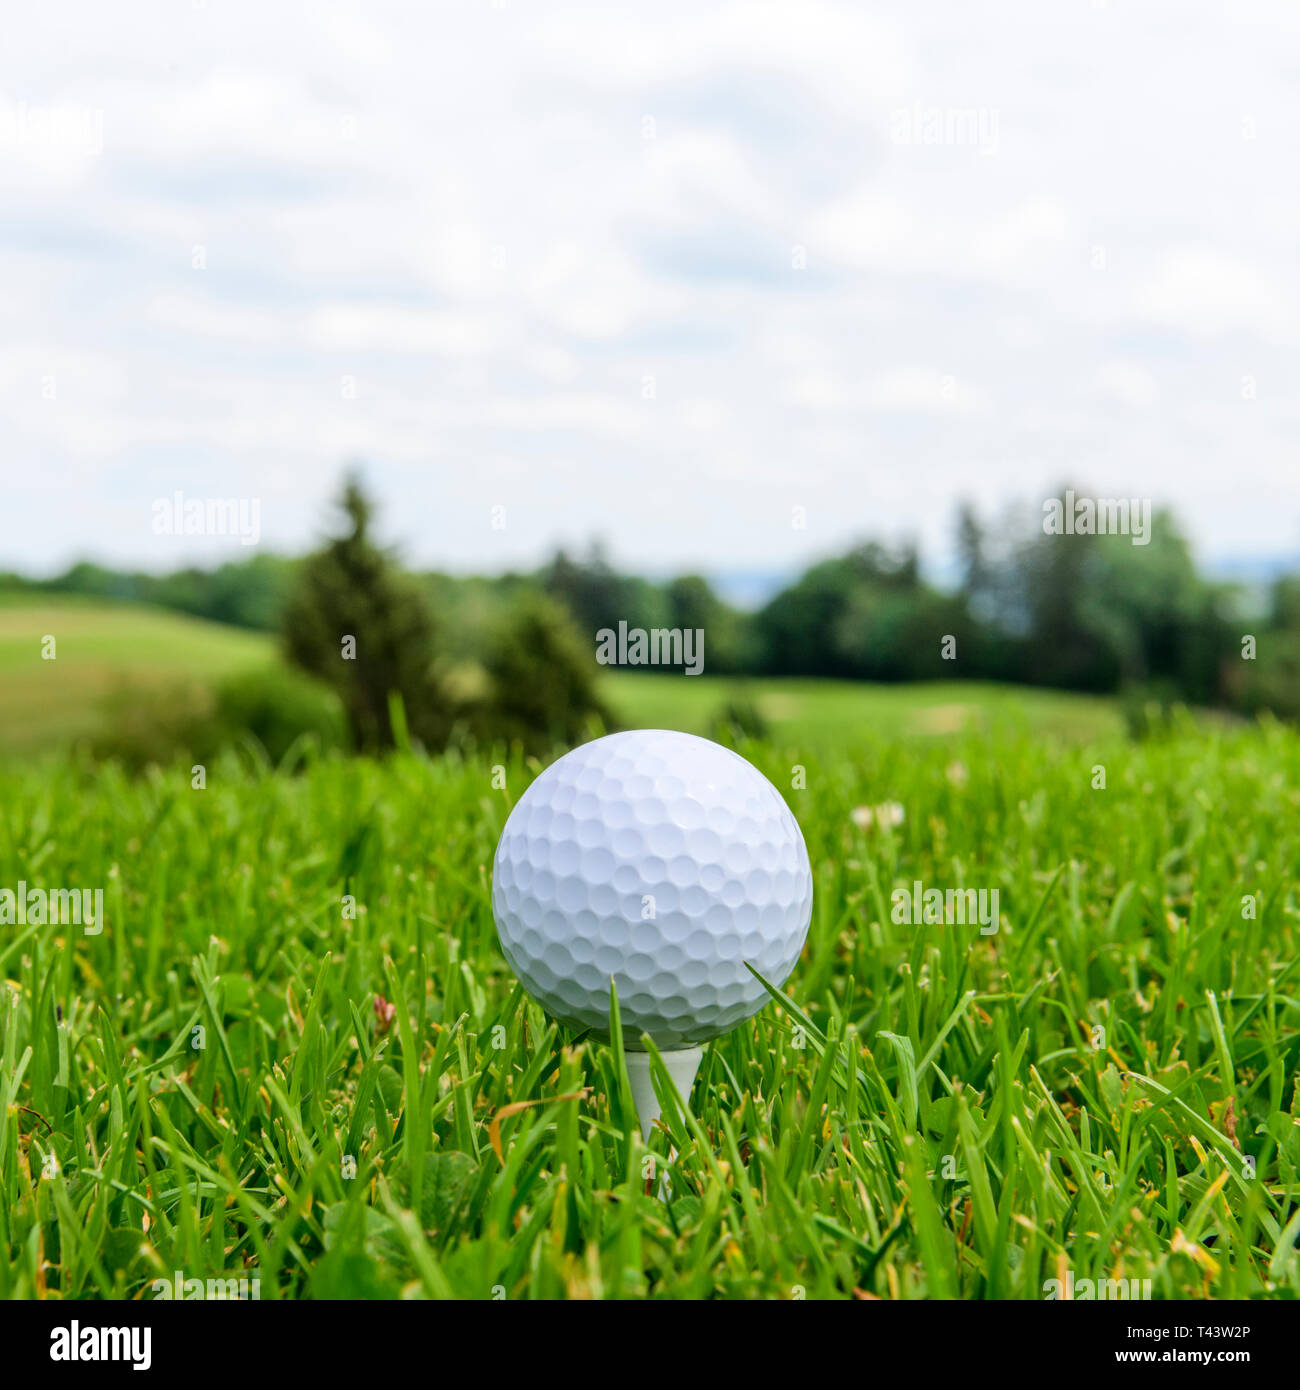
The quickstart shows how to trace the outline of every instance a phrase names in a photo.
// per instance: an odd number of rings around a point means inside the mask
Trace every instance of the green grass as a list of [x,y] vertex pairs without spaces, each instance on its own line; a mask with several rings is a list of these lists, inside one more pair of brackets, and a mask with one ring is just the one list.
[[[1300,1297],[1300,1104],[1295,1093],[1300,1032],[1300,737],[1279,728],[1180,729],[1155,742],[1045,740],[1013,725],[897,737],[864,719],[849,743],[785,736],[746,749],[788,797],[807,839],[817,887],[810,940],[780,1002],[708,1049],[688,1107],[650,1141],[676,1199],[657,1200],[611,1048],[588,1041],[570,1045],[516,987],[497,947],[489,902],[490,859],[505,816],[538,768],[508,759],[501,790],[488,760],[304,761],[279,771],[229,757],[194,791],[187,767],[135,780],[70,759],[0,769],[0,886],[105,887],[106,929],[91,937],[63,927],[0,927],[0,1280],[7,1297],[149,1297],[152,1279],[246,1271],[266,1299],[332,1296],[841,1298],[955,1296],[1042,1299],[1046,1279],[1150,1279],[1155,1298]],[[1000,890],[1002,930],[894,923],[889,893],[913,882]],[[888,800],[905,810],[893,829],[853,812]],[[395,1007],[385,1031],[373,1005],[380,994]]]
[[[0,753],[39,754],[92,732],[98,724],[100,703],[123,684],[162,689],[183,681],[209,685],[228,675],[273,661],[275,644],[268,636],[142,606],[51,595],[33,601],[28,595],[0,594]],[[54,637],[53,660],[43,657],[45,638]]]
[[826,750],[846,744],[868,732],[887,737],[947,735],[964,730],[1019,730],[1054,737],[1086,739],[1121,733],[1123,720],[1112,700],[1075,694],[959,680],[896,685],[810,679],[738,679],[619,671],[603,676],[602,694],[628,727],[677,729],[706,735],[715,716],[734,693],[750,694],[776,740],[810,740]]

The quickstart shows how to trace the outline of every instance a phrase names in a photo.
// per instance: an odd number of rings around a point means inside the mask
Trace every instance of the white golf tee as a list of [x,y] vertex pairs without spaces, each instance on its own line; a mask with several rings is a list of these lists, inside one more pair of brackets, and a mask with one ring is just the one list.
[[[649,1053],[628,1050],[624,1053],[633,1096],[644,1139],[648,1141],[654,1121],[660,1117],[661,1107],[652,1085]],[[661,1052],[663,1063],[683,1104],[687,1103],[702,1057],[702,1048],[697,1046],[680,1050]]]

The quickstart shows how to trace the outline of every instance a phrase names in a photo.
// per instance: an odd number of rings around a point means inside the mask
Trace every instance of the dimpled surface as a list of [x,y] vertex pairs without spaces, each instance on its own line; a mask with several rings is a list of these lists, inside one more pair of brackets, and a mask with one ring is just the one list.
[[504,954],[528,992],[561,1022],[608,1036],[610,978],[616,983],[626,1046],[639,1049],[644,1032],[662,1049],[683,1048],[721,1034],[758,1011],[769,998],[746,961],[775,986],[786,981],[803,946],[811,917],[812,883],[807,850],[796,820],[773,785],[745,759],[716,743],[683,733],[649,730],[610,734],[567,753],[537,778],[514,807],[503,831],[493,865],[493,910]]

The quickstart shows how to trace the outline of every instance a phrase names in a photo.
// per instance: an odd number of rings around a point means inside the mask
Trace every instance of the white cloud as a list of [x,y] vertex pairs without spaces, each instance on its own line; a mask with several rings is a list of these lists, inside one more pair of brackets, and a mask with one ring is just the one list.
[[1159,396],[1159,386],[1151,373],[1137,362],[1116,359],[1104,363],[1096,372],[1095,387],[1100,394],[1133,409],[1146,409],[1154,405]]
[[504,337],[488,315],[462,312],[441,312],[384,306],[364,302],[326,304],[310,314],[304,337],[309,345],[334,353],[359,353],[382,352],[426,354],[460,358],[481,356],[500,346]]
[[811,217],[812,244],[837,265],[863,270],[933,275],[1014,285],[1023,283],[1046,263],[1057,262],[1068,238],[1068,216],[1058,200],[1039,196],[978,217],[965,209],[925,209],[907,204],[887,192],[865,188],[823,207]]
[[847,383],[827,374],[811,374],[795,378],[783,391],[783,397],[790,405],[817,412],[845,411],[897,415],[965,416],[990,413],[991,405],[983,392],[968,382],[928,367],[906,366],[888,370],[863,383]]
[[683,304],[683,294],[669,286],[655,284],[627,254],[612,248],[594,250],[574,240],[559,241],[526,268],[519,282],[523,300],[554,329],[583,339],[609,340],[670,318]]
[[913,65],[912,51],[898,24],[856,6],[809,0],[734,0],[728,4],[708,6],[689,4],[640,12],[604,7],[562,7],[548,14],[540,27],[538,57],[551,72],[569,73],[623,89],[708,78],[721,70],[750,69],[773,81],[795,72],[818,85],[844,113],[863,116],[871,111],[882,93],[890,100],[903,91]]
[[869,384],[866,399],[869,409],[884,413],[917,414],[969,414],[984,413],[989,410],[989,402],[978,389],[949,375],[924,368],[900,368],[883,374]]
[[184,335],[228,340],[255,345],[272,344],[285,336],[285,324],[275,315],[251,306],[235,305],[193,295],[171,293],[157,296],[150,303],[146,311],[149,322]]
[[1138,302],[1140,312],[1153,322],[1196,337],[1206,337],[1241,330],[1270,337],[1281,330],[1287,322],[1286,311],[1265,272],[1240,258],[1205,246],[1176,247],[1163,254],[1152,278],[1142,287]]
[[[0,358],[0,454],[14,462],[7,563],[50,565],[88,549],[124,563],[141,560],[136,533],[104,526],[136,488],[221,491],[231,477],[276,478],[284,505],[266,525],[279,544],[306,545],[343,462],[366,458],[397,530],[418,516],[412,559],[464,567],[530,563],[550,541],[605,535],[619,559],[649,567],[794,566],[868,531],[910,531],[943,546],[959,496],[985,503],[1103,476],[1175,505],[1207,546],[1258,550],[1294,539],[1293,473],[1300,198],[1286,172],[1300,17],[1283,3],[1254,5],[1249,32],[1227,14],[1077,5],[1065,18],[1027,0],[1006,0],[998,26],[966,4],[663,0],[652,8],[575,2],[418,8],[390,0],[334,0],[305,24],[296,10],[243,0],[188,7],[141,0],[110,8],[84,1],[24,15],[24,43],[0,51],[0,310],[14,329]],[[893,143],[891,111],[996,112],[996,140]],[[28,111],[83,114],[83,125],[17,123]],[[506,533],[478,525],[492,503],[510,508]],[[791,529],[792,506],[808,507],[808,530]],[[58,401],[42,399],[42,375],[54,373]]]

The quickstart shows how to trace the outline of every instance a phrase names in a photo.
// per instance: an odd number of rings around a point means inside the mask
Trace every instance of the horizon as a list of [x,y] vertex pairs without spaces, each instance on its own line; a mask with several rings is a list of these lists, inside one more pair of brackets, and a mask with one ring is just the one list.
[[[753,613],[815,565],[844,555],[853,545],[877,542],[890,546],[906,544],[908,539],[861,535],[837,550],[814,555],[801,565],[782,567],[689,568],[633,567],[623,564],[598,535],[577,543],[560,542],[536,563],[491,569],[409,564],[398,543],[395,558],[413,573],[445,575],[456,580],[504,578],[512,574],[533,574],[545,566],[561,551],[580,563],[590,556],[593,545],[599,546],[610,567],[617,573],[661,585],[683,575],[698,574],[708,582],[714,593],[732,608]],[[226,552],[183,563],[159,563],[152,567],[112,565],[92,555],[82,555],[47,573],[29,570],[9,570],[0,562],[0,575],[10,573],[25,583],[47,584],[83,564],[118,573],[136,573],[158,578],[184,570],[209,572],[263,555],[291,561],[304,559],[315,547],[292,552],[239,545],[237,539],[226,538],[233,546]],[[1198,556],[1194,543],[1189,542],[1197,570],[1211,582],[1239,585],[1248,591],[1261,592],[1283,575],[1300,572],[1300,556],[1287,554]],[[927,584],[946,592],[956,591],[960,583],[955,558],[937,564],[922,548],[918,553],[920,575]]]

